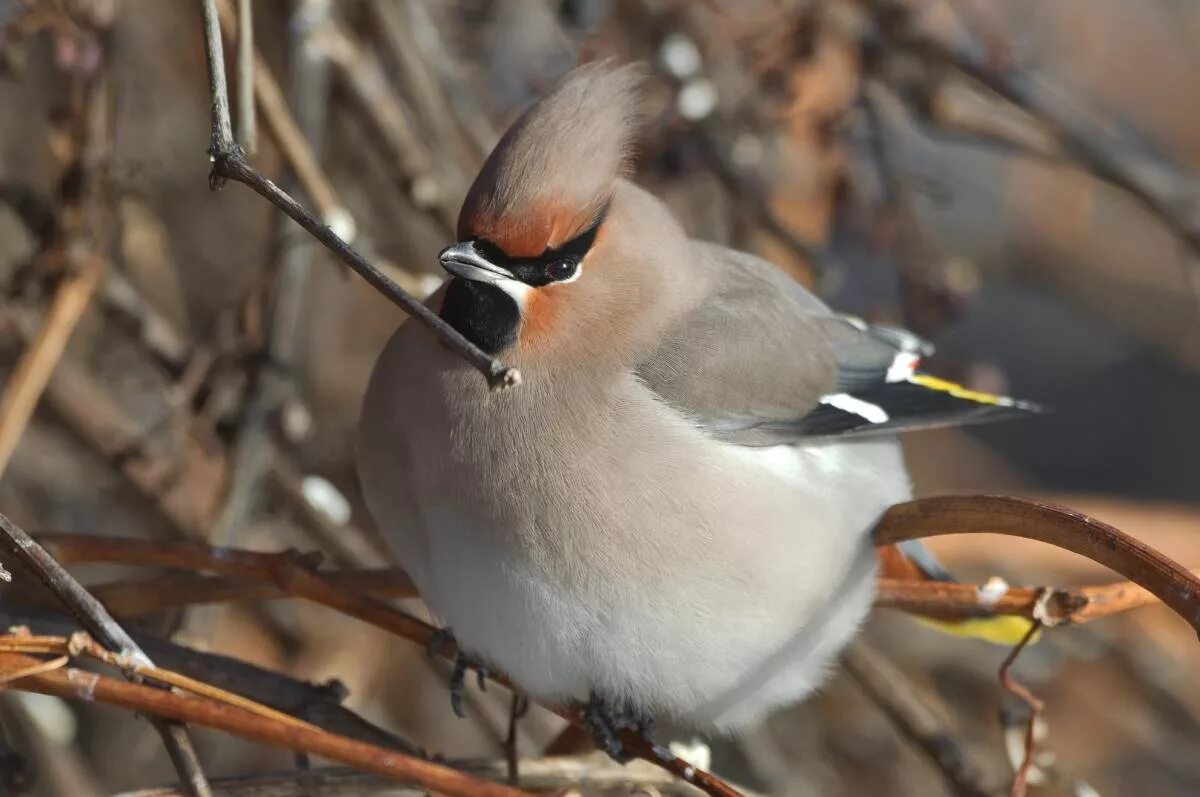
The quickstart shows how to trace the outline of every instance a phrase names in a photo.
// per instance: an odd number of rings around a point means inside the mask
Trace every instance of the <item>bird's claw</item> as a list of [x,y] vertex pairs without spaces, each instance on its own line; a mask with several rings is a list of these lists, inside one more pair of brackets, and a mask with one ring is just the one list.
[[643,715],[628,705],[621,707],[613,706],[592,691],[587,703],[582,706],[581,714],[585,726],[592,736],[597,747],[602,750],[619,763],[627,763],[632,757],[626,750],[621,738],[621,731],[630,730],[641,736],[648,738],[653,732],[653,720]]
[[[449,685],[451,707],[455,715],[460,718],[466,717],[463,707],[463,696],[465,687],[467,669],[475,669],[477,676],[477,683],[481,691],[486,691],[486,679],[491,673],[486,665],[479,661],[470,657],[458,649],[455,654]],[[429,651],[431,656],[441,649],[446,642],[456,642],[453,633],[449,628],[439,630],[429,642]]]

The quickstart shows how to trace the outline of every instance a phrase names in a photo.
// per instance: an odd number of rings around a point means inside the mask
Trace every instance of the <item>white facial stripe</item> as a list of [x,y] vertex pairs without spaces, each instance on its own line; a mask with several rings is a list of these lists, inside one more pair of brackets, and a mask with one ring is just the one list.
[[820,399],[820,403],[835,407],[839,409],[859,416],[871,423],[886,423],[889,419],[889,415],[882,407],[844,393],[826,395]]
[[503,291],[515,301],[522,312],[524,311],[527,297],[532,288],[524,283],[517,280],[505,279],[498,279],[491,283]]

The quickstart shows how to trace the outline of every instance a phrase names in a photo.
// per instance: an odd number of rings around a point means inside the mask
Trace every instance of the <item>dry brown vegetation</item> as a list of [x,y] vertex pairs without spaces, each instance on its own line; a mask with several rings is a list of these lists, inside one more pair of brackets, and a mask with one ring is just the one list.
[[[710,794],[1188,794],[1200,790],[1199,580],[1180,564],[1198,566],[1200,297],[1200,54],[1200,12],[1172,2],[1067,4],[970,0],[675,2],[668,0],[145,2],[110,0],[0,0],[0,350],[6,371],[0,402],[0,614],[0,794],[695,794],[691,781]],[[598,56],[653,64],[639,178],[668,200],[695,234],[762,253],[843,309],[907,325],[939,342],[934,369],[985,389],[1007,389],[1048,403],[1058,412],[1020,427],[922,433],[907,441],[911,470],[924,499],[893,509],[876,530],[879,546],[923,536],[972,584],[940,585],[889,568],[872,622],[823,693],[737,740],[710,740],[713,775],[632,736],[640,760],[625,769],[586,751],[565,707],[535,706],[522,718],[501,674],[467,693],[468,720],[451,715],[445,688],[451,654],[359,504],[349,443],[366,374],[385,337],[436,281],[435,253],[450,237],[460,195],[506,120],[574,63]],[[937,634],[895,610],[947,619],[1001,612],[1032,619],[1041,641],[1009,649]],[[461,341],[454,343],[497,387],[520,390],[514,375]]]

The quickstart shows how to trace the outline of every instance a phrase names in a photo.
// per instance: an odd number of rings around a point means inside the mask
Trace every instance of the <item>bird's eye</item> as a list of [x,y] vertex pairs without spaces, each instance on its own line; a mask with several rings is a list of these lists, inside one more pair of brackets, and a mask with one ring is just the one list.
[[557,282],[568,280],[576,274],[579,266],[578,260],[571,258],[559,258],[546,263],[546,275],[549,280]]

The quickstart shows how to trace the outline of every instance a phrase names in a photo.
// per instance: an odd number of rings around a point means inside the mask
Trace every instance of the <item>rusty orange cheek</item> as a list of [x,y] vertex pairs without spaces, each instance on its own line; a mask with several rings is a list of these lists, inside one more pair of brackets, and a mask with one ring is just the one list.
[[562,288],[551,286],[531,291],[525,301],[521,326],[518,338],[518,345],[525,349],[538,348],[549,338],[558,314],[560,297],[558,293]]

